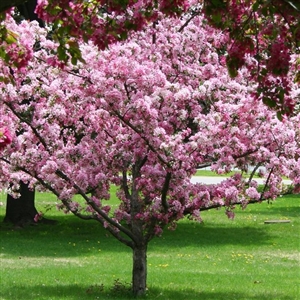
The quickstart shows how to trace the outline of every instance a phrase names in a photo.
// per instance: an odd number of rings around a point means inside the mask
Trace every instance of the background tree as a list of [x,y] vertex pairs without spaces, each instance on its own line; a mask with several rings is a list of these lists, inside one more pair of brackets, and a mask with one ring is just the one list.
[[[16,226],[22,226],[25,224],[36,224],[38,220],[36,218],[38,212],[35,207],[35,193],[33,189],[29,187],[25,182],[20,181],[19,185],[19,189],[20,197],[16,198],[12,197],[9,193],[7,196],[6,214],[4,220],[6,222],[12,223]],[[35,20],[38,21],[40,26],[43,27],[43,22],[37,16],[34,12],[37,2],[36,0],[30,0],[25,3],[18,6],[17,8],[18,18],[27,20],[31,21]],[[30,99],[23,99],[24,105],[30,101]],[[43,222],[52,222],[49,220],[43,219]]]
[[[283,191],[282,176],[288,176],[296,185],[300,182],[299,139],[299,114],[280,122],[275,114],[253,96],[256,86],[256,81],[246,68],[241,68],[235,78],[228,76],[226,64],[226,46],[230,39],[228,35],[209,26],[201,15],[193,16],[189,13],[181,18],[162,18],[156,25],[132,34],[126,42],[116,43],[101,52],[94,43],[79,44],[83,62],[78,61],[75,66],[67,62],[62,66],[55,53],[59,42],[47,40],[47,32],[36,23],[23,22],[21,27],[11,21],[7,23],[8,29],[19,34],[20,43],[30,47],[38,40],[42,49],[35,53],[20,72],[14,72],[14,84],[2,82],[0,88],[0,102],[5,114],[10,118],[11,132],[22,132],[13,137],[13,143],[1,153],[2,183],[7,188],[7,177],[13,184],[9,192],[16,197],[19,180],[26,182],[31,186],[52,191],[61,201],[60,207],[85,220],[95,220],[107,229],[113,236],[133,250],[133,273],[132,284],[134,296],[143,294],[146,288],[147,268],[146,257],[148,244],[155,236],[159,236],[166,227],[175,228],[177,221],[186,216],[199,220],[201,210],[225,205],[227,215],[232,218],[235,205],[275,198]],[[217,185],[193,184],[190,179],[197,169],[209,165],[218,173],[230,172],[235,167],[247,173],[249,165],[266,168],[264,189],[260,190],[251,172],[246,180],[238,173]],[[119,202],[118,207],[113,210],[109,205],[111,184],[117,185]],[[299,88],[292,82],[296,68],[291,68],[287,76],[294,97],[299,97]],[[256,66],[256,60],[249,56],[246,62],[248,66]],[[1,67],[2,77],[9,71],[3,62]],[[76,202],[72,197],[79,193],[83,200]],[[32,101],[24,104],[21,100],[34,97]],[[296,65],[295,58],[290,64]]]

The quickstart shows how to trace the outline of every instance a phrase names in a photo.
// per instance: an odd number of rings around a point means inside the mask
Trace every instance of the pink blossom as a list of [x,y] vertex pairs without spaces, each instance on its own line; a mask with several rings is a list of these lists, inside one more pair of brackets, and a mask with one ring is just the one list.
[[154,231],[154,232],[156,236],[160,236],[161,235],[163,231],[161,227],[159,226],[155,226]]
[[251,188],[246,189],[246,195],[251,199],[259,200],[258,199],[260,198],[260,194],[257,190],[257,189],[253,187],[249,187]]
[[226,215],[227,215],[229,219],[234,219],[235,215],[233,211],[231,210],[226,210]]
[[35,215],[34,219],[34,223],[35,221],[36,223],[42,219],[43,218],[43,214],[44,213],[40,212],[39,213]]
[[5,128],[0,128],[0,150],[4,148],[12,142],[12,138],[10,133],[7,127],[3,127]]
[[234,186],[232,186],[225,189],[225,194],[226,200],[230,201],[228,202],[230,203],[232,201],[236,201],[238,196],[238,189]]

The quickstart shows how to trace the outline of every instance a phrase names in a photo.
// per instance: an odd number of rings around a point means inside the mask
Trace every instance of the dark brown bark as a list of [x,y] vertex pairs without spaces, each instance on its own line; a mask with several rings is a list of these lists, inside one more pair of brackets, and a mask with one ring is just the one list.
[[[134,237],[134,242],[132,247],[133,251],[133,258],[132,281],[132,287],[133,295],[136,297],[144,295],[146,291],[147,269],[147,246],[149,241],[145,238],[143,229],[144,225],[144,221],[136,218],[136,216],[142,209],[143,204],[139,198],[139,192],[134,182],[132,188],[132,192],[130,196],[131,208],[130,206],[131,214],[131,230]],[[136,177],[140,176],[140,170],[143,165],[146,158],[139,160],[133,168],[132,177],[133,175],[133,183]]]
[[135,245],[133,248],[133,260],[132,281],[132,288],[134,296],[136,297],[144,295],[146,291],[147,273],[147,245]]
[[35,224],[34,218],[38,212],[35,207],[34,202],[35,191],[29,189],[28,185],[20,181],[20,189],[19,191],[21,195],[20,197],[16,199],[9,195],[7,197],[6,216],[5,214],[4,222],[8,222],[13,224],[16,226],[20,226],[22,227],[27,224]]
[[[30,190],[27,184],[20,182],[20,189],[19,191],[21,195],[19,198],[15,199],[8,194],[7,199],[6,214],[4,220],[17,226],[23,226],[26,224],[35,224],[34,219],[37,213],[38,213],[35,207],[34,200],[35,193],[34,190]],[[43,27],[43,22],[37,16],[34,12],[37,4],[37,0],[24,0],[20,1],[16,0],[1,0],[0,9],[5,5],[8,4],[11,6],[17,6],[20,13],[24,18],[31,21],[35,20],[39,22],[40,26]],[[48,221],[51,223],[53,222],[49,220],[44,220],[44,223]]]

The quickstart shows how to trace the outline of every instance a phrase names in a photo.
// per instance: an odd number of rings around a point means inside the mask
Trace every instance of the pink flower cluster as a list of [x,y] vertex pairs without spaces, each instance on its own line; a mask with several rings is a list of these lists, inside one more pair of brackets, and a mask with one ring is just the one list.
[[3,127],[5,128],[0,128],[0,150],[4,149],[4,148],[12,142],[12,138],[10,133],[7,127]]

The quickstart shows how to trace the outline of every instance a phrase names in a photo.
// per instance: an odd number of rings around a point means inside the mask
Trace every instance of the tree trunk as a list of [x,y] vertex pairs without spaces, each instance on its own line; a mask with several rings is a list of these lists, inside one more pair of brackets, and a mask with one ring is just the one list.
[[143,245],[135,245],[133,249],[133,260],[132,281],[132,288],[134,296],[137,297],[145,294],[146,290],[147,272],[147,245],[141,244]]
[[[34,218],[38,212],[36,211],[34,200],[35,194],[34,190],[30,190],[27,185],[20,181],[20,189],[19,191],[21,195],[19,198],[15,199],[8,194],[7,199],[6,214],[3,222],[8,222],[12,223],[17,226],[23,226],[26,224],[35,224]],[[37,0],[4,0],[6,1],[1,0],[1,3],[3,2],[3,6],[10,4],[12,6],[16,5],[21,15],[27,20],[33,21],[34,20],[38,21],[40,26],[44,27],[43,21],[36,16],[35,11],[34,13],[37,4]],[[45,222],[48,220],[42,220]],[[1,5],[0,6],[1,11]]]
[[7,195],[7,199],[6,214],[4,220],[6,222],[12,223],[17,226],[22,226],[26,224],[34,224],[34,218],[38,212],[35,207],[34,202],[35,191],[29,189],[28,185],[20,181],[20,189],[19,191],[21,195],[20,197],[16,199],[9,195]]

